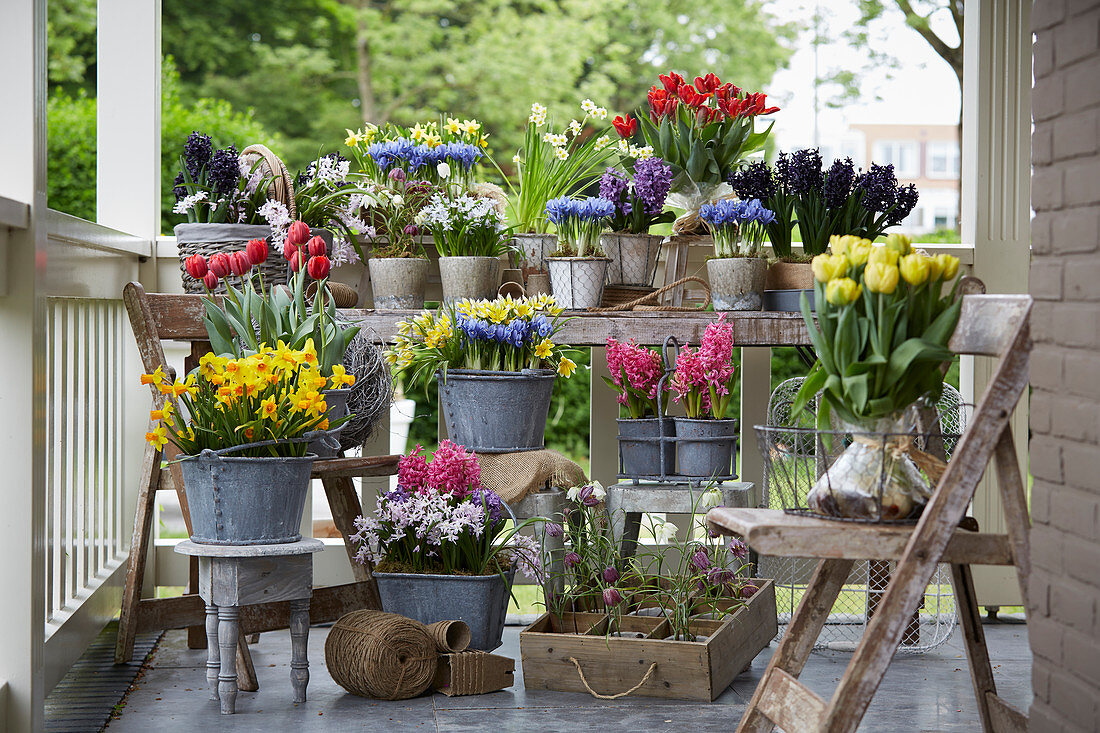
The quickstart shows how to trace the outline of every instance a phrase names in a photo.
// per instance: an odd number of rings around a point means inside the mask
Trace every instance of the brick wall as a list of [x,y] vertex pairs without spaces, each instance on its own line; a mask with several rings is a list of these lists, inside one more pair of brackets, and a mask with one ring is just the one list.
[[1033,513],[1030,642],[1034,653],[1032,731],[1100,731],[1100,307],[1100,69],[1100,0],[1038,0],[1033,8],[1034,52],[1032,205],[1036,213],[1032,226],[1033,256],[1029,283],[1036,302],[1032,327],[1033,339],[1030,466],[1034,479],[1032,498]]

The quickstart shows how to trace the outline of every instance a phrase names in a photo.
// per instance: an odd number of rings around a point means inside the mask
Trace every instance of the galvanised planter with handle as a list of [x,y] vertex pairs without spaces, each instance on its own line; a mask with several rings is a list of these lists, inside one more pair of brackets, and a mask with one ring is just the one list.
[[450,440],[478,453],[498,453],[537,450],[544,447],[544,434],[556,373],[549,369],[525,369],[519,372],[464,370],[449,370],[437,373],[440,408],[444,416]]

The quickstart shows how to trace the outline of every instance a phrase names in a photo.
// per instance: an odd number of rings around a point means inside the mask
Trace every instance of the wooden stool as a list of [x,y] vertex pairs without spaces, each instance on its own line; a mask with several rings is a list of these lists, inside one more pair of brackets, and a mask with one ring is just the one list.
[[[613,535],[620,540],[623,557],[630,557],[635,553],[643,513],[692,514],[706,488],[680,484],[625,481],[608,487],[605,503]],[[722,505],[726,507],[752,507],[753,482],[726,482],[715,486],[722,492]]]
[[295,703],[305,702],[309,676],[307,654],[310,603],[313,575],[313,553],[324,550],[324,543],[315,539],[304,539],[296,543],[260,545],[224,545],[198,544],[188,540],[177,544],[174,549],[178,553],[198,558],[199,594],[206,605],[207,679],[211,686],[211,699],[220,700],[221,714],[234,714],[237,691],[237,656],[240,607],[262,603],[288,601],[290,609],[289,624],[292,644],[291,677]]

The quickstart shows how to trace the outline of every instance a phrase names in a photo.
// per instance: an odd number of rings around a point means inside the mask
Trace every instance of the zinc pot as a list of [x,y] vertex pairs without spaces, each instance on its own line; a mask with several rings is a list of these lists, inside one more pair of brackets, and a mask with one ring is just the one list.
[[734,419],[703,419],[674,417],[677,445],[677,456],[680,475],[704,478],[733,475],[735,471],[733,461],[738,434],[738,421]]
[[450,303],[465,299],[494,299],[501,280],[501,263],[498,258],[485,256],[448,256],[438,258],[444,302]]
[[374,307],[378,309],[397,310],[421,310],[424,305],[429,262],[426,258],[370,258],[368,263],[373,294]]
[[[619,447],[622,459],[622,473],[631,476],[667,476],[675,473],[676,445],[673,441],[661,442],[658,437],[675,437],[675,429],[672,418],[617,419],[619,434]],[[664,459],[662,463],[662,445],[664,452]]]
[[376,581],[383,610],[428,624],[440,621],[462,620],[469,626],[471,639],[469,648],[489,652],[500,646],[509,596],[515,570],[509,570],[503,575],[470,576],[374,572],[373,576]]
[[804,292],[808,299],[810,310],[815,312],[815,291],[811,289],[786,289],[782,290],[764,290],[763,308],[765,311],[782,312],[801,312],[801,298]]
[[[215,253],[227,253],[243,250],[250,239],[268,239],[271,234],[271,226],[216,223],[183,223],[175,226],[174,230],[179,254],[180,268],[184,290],[190,294],[205,294],[206,290],[201,282],[188,274],[184,264],[187,258],[195,254],[200,254],[207,260]],[[265,262],[258,267],[266,283],[281,283],[287,280],[287,264],[281,253],[273,251]],[[214,292],[225,293],[224,281],[220,281]]]
[[230,545],[294,543],[301,539],[300,528],[314,456],[268,458],[224,457],[206,449],[198,455],[183,459],[181,466],[192,529],[191,540],[196,543]]
[[464,370],[452,370],[437,373],[440,405],[451,440],[477,452],[496,453],[536,450],[543,448],[545,427],[556,374],[550,369],[526,369],[518,372]]
[[550,254],[557,246],[557,235],[542,233],[521,233],[513,235],[513,245],[520,254],[526,266],[543,271],[547,271],[547,261]]
[[[322,390],[322,394],[327,405],[326,416],[331,422],[349,414],[348,403],[352,388]],[[339,427],[332,434],[323,439],[314,440],[309,443],[307,451],[321,458],[335,457],[342,452],[339,446]]]
[[663,237],[658,235],[621,233],[609,233],[600,235],[600,246],[610,259],[607,282],[608,285],[651,286],[656,272],[657,263]]
[[731,257],[711,259],[707,261],[707,267],[712,299],[715,311],[758,311],[762,309],[764,287],[767,265],[765,259],[753,257]]
[[552,293],[558,306],[568,310],[576,310],[599,307],[601,303],[610,260],[606,257],[551,257],[548,262]]
[[814,279],[810,263],[790,262],[779,260],[772,263],[768,268],[765,284],[765,290],[804,290],[813,288]]

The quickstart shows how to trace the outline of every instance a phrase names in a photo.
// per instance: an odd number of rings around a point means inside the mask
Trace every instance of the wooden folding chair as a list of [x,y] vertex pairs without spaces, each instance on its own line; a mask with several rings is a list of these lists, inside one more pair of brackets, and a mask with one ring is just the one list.
[[[197,564],[192,557],[188,594],[174,598],[141,598],[145,566],[151,539],[157,490],[175,488],[188,532],[192,531],[179,463],[169,463],[171,487],[164,486],[161,459],[172,460],[178,453],[170,444],[163,452],[147,444],[145,452],[122,603],[115,657],[116,663],[128,662],[132,657],[135,637],[138,632],[178,628],[189,628],[189,647],[205,647],[205,606],[197,593]],[[348,537],[355,532],[354,519],[363,512],[352,478],[396,475],[399,456],[344,457],[315,461],[311,477],[322,480],[336,526],[344,540],[356,582],[314,589],[310,612],[311,623],[332,622],[348,611],[365,608],[382,609],[370,567],[357,563]],[[210,350],[202,320],[203,308],[201,296],[185,295],[146,294],[141,284],[132,281],[124,289],[124,299],[145,371],[150,373],[159,367],[169,374],[173,371],[165,359],[162,340],[191,342],[191,353],[185,362],[188,371],[196,366],[199,358]],[[241,611],[238,662],[241,690],[256,690],[255,677],[245,640],[246,635],[289,627],[289,608],[286,602],[244,607]],[[162,407],[165,397],[151,387],[155,409]]]
[[[857,729],[939,562],[949,562],[983,731],[1026,731],[1027,717],[997,696],[969,565],[1015,565],[1025,606],[1029,573],[1029,514],[1009,420],[1027,384],[1030,345],[1028,323],[1032,300],[1028,295],[965,295],[961,318],[950,345],[956,353],[1000,357],[1000,362],[918,523],[914,527],[846,523],[763,509],[713,508],[706,519],[713,530],[740,535],[755,551],[765,555],[821,558],[815,573],[742,718],[738,732],[770,731],[777,725],[790,733],[815,731],[850,732]],[[831,700],[823,700],[797,680],[855,560],[897,560],[893,575]],[[959,528],[989,461],[995,464],[1008,527],[1008,535],[983,534]]]

